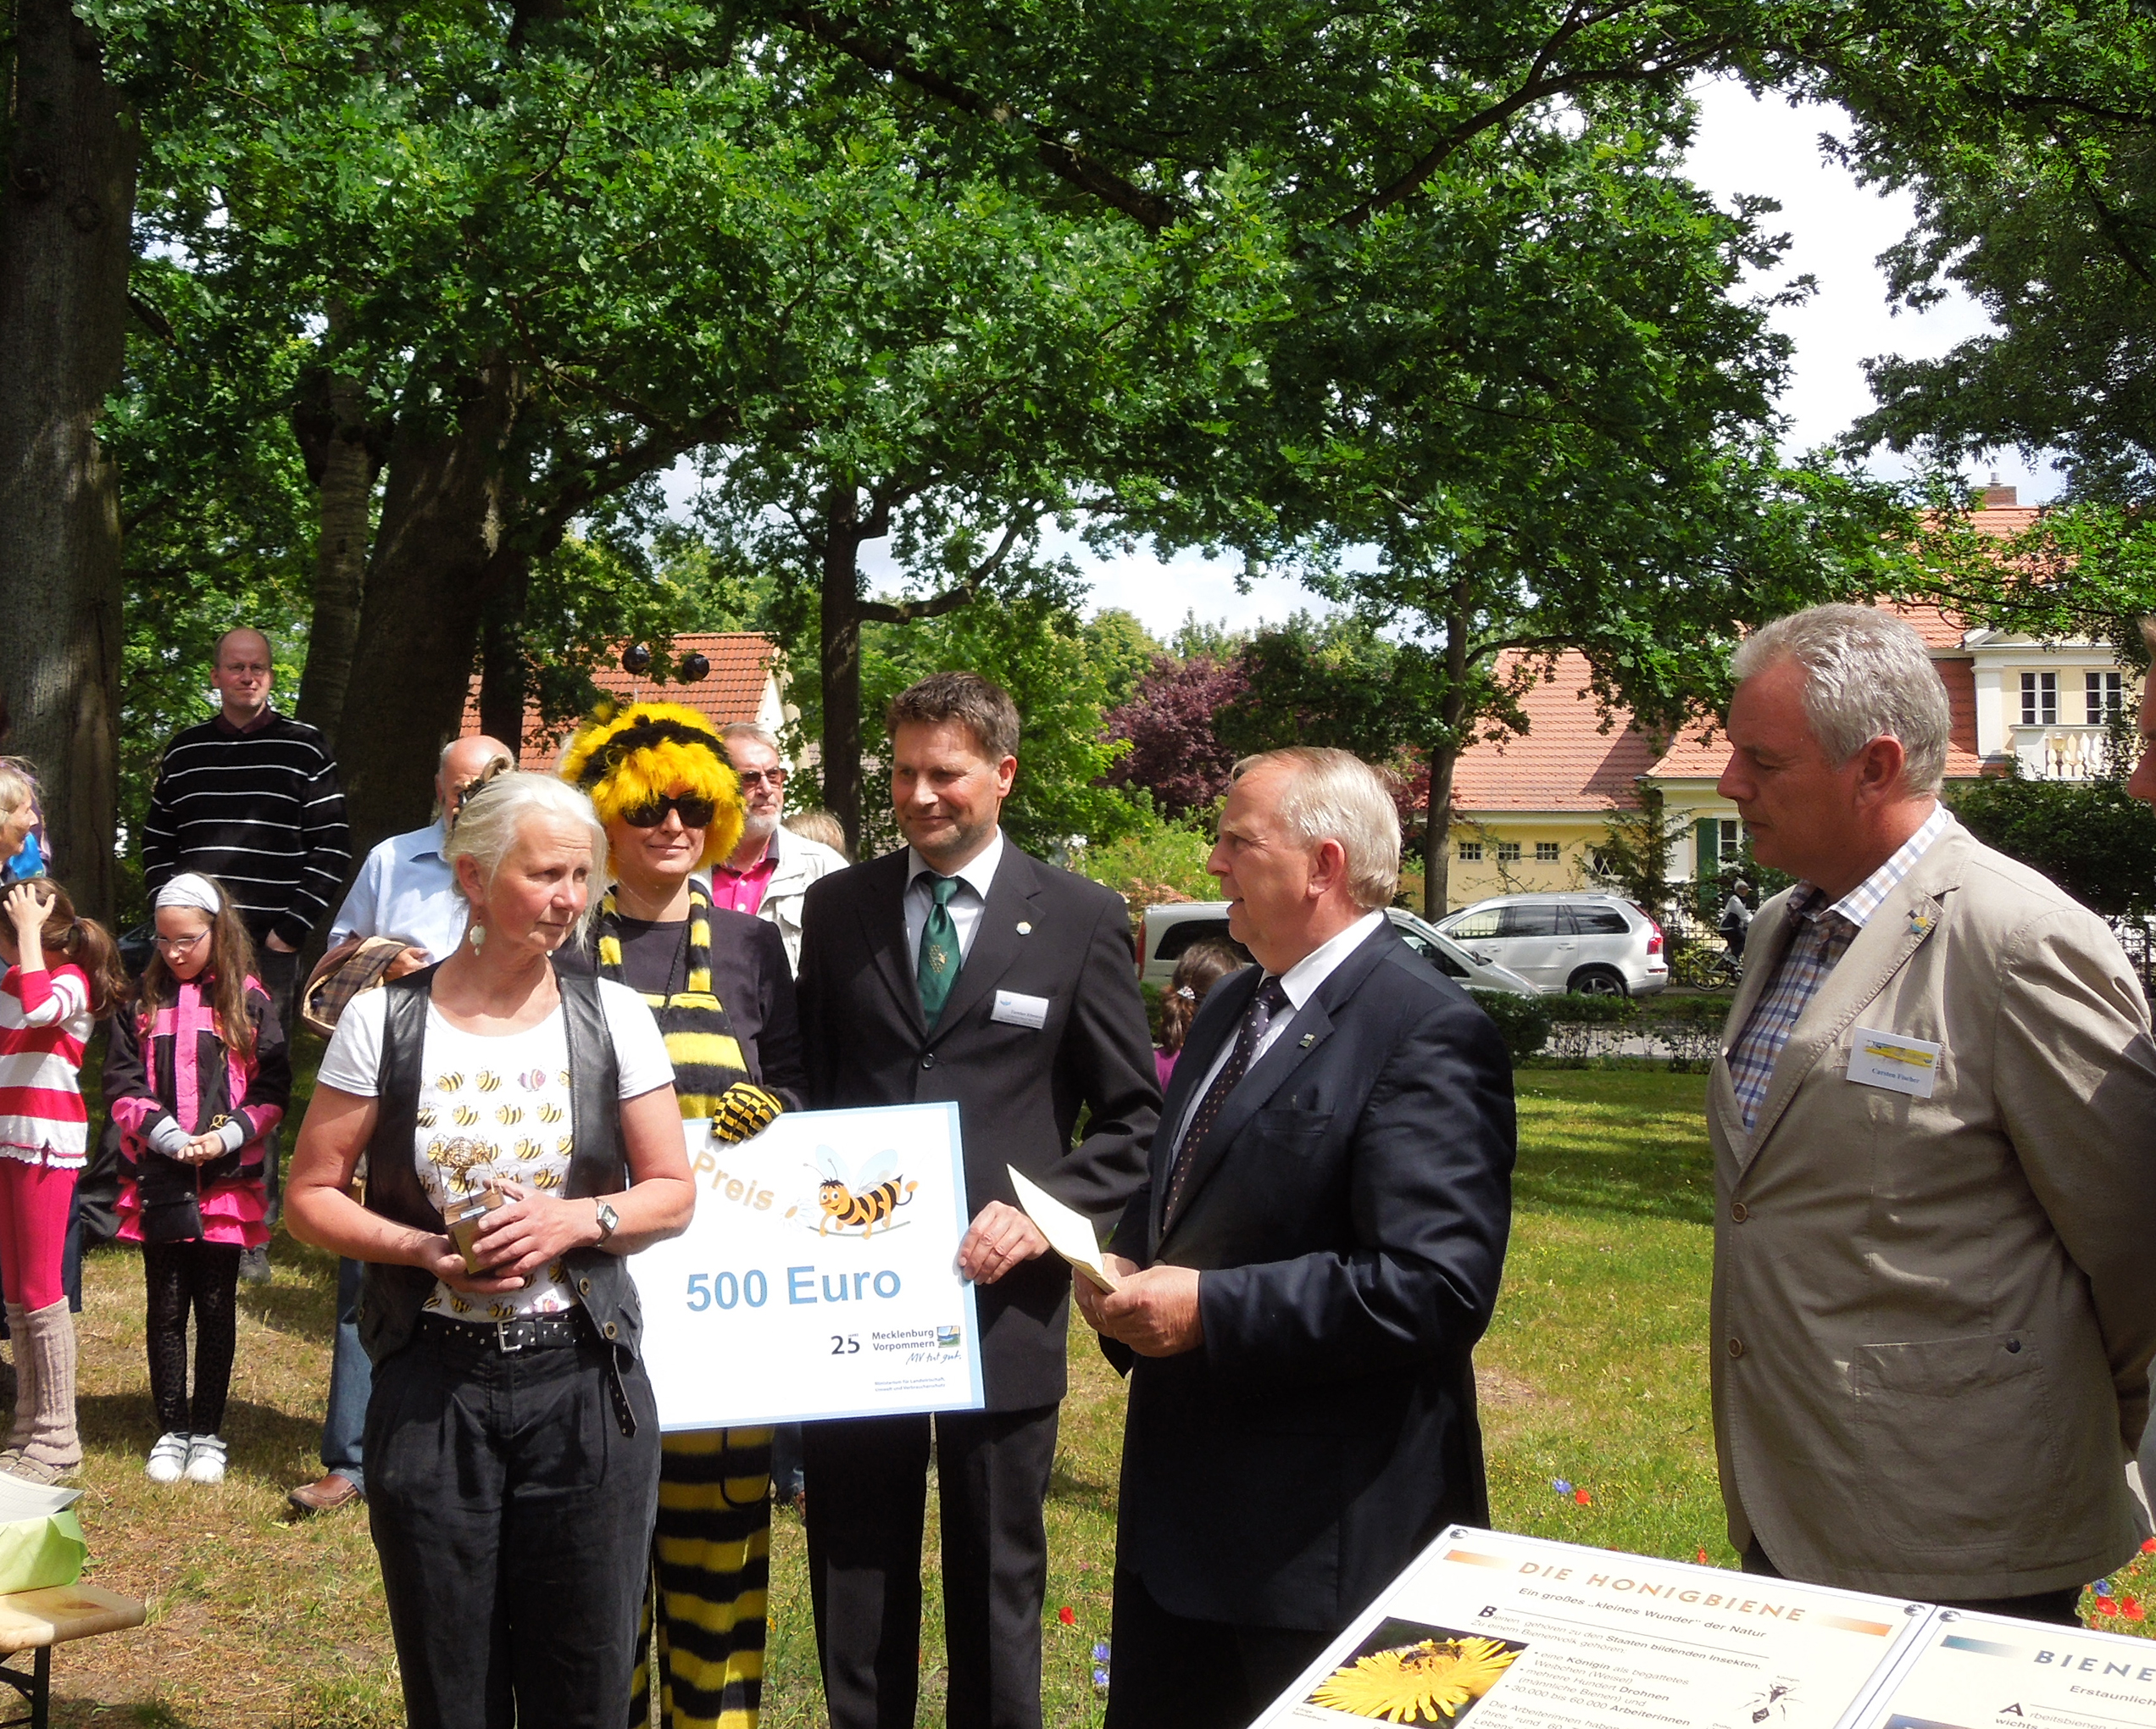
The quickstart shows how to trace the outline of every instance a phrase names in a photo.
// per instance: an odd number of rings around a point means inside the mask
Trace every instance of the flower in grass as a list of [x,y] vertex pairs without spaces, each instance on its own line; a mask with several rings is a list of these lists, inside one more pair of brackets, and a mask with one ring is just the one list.
[[2090,1587],[2098,1597],[2107,1597],[2112,1595],[2112,1586],[2109,1577],[2095,1582]]
[[2144,1540],[2141,1545],[2141,1552],[2145,1554],[2156,1554],[2156,1536],[2153,1536]]
[[2117,1602],[2109,1595],[2098,1595],[2094,1604],[2097,1614],[2109,1616],[2117,1615],[2120,1610]]
[[1075,1619],[1074,1609],[1068,1605],[1059,1606],[1058,1618],[1060,1624],[1068,1626],[1075,1625]]
[[1483,1697],[1501,1678],[1515,1654],[1497,1641],[1479,1637],[1459,1639],[1431,1640],[1372,1653],[1335,1671],[1311,1695],[1311,1703],[1348,1713],[1400,1723],[1454,1718],[1461,1707]]
[[1574,1498],[1578,1505],[1589,1506],[1592,1504],[1589,1492],[1583,1487],[1575,1491]]
[[1109,1673],[1110,1647],[1107,1642],[1096,1642],[1092,1649],[1092,1656],[1094,1665],[1092,1675],[1093,1686],[1097,1689],[1105,1691],[1109,1685]]
[[1702,1565],[1709,1565],[1709,1559],[1708,1552],[1703,1546],[1697,1550],[1696,1563]]
[[2120,1611],[2127,1620],[2137,1621],[2144,1620],[2144,1610],[2140,1603],[2129,1595],[2121,1600]]
[[1570,1495],[1573,1492],[1573,1485],[1567,1480],[1560,1478],[1552,1480],[1552,1487],[1554,1493],[1560,1496]]

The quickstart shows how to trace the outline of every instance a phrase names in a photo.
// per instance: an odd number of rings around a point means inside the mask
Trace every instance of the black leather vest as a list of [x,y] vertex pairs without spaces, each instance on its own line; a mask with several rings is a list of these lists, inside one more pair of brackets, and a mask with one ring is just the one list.
[[[415,1169],[414,1149],[427,1008],[436,967],[389,983],[379,1074],[377,1123],[368,1148],[367,1207],[385,1217],[430,1233],[445,1232],[446,1223],[428,1197]],[[629,1185],[620,1142],[618,1064],[593,976],[558,966],[570,1079],[571,1163],[563,1192],[569,1198],[619,1193]],[[616,1348],[617,1365],[635,1361],[641,1343],[641,1312],[636,1291],[621,1255],[595,1248],[571,1251],[564,1259],[580,1300],[602,1337]],[[364,1267],[358,1326],[361,1341],[371,1360],[380,1364],[407,1344],[436,1281],[432,1274],[417,1267],[369,1262]]]

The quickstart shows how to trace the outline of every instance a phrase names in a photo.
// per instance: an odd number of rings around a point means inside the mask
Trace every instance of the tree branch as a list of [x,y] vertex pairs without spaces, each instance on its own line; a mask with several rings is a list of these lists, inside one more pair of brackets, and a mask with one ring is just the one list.
[[927,600],[896,602],[862,601],[857,608],[858,616],[865,620],[901,624],[944,615],[964,607],[977,599],[981,586],[1003,565],[1025,524],[1036,518],[1022,513],[1009,524],[996,552],[975,567],[960,582]]
[[998,125],[1020,125],[1032,136],[1039,159],[1052,175],[1135,220],[1153,234],[1174,223],[1183,213],[1176,201],[1147,192],[1086,156],[1039,122],[1022,120],[1010,105],[992,99],[920,64],[905,50],[869,38],[856,20],[843,19],[807,4],[780,10],[776,16],[813,38],[870,69],[898,79],[970,116]]

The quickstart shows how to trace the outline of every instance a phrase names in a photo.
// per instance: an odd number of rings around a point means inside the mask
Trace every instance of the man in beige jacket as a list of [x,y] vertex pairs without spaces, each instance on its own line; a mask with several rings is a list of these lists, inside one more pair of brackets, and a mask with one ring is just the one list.
[[1775,621],[1740,649],[1722,792],[1737,803],[1759,860],[1801,880],[1760,909],[1709,1093],[1717,1193],[1712,1348],[1716,1443],[1731,1539],[1752,1571],[2070,1623],[2081,1586],[2132,1555],[2144,1532],[2123,1470],[2148,1409],[2148,1362],[2156,1348],[2156,1057],[2142,991],[2109,929],[2042,876],[1975,842],[1937,801],[1950,727],[1946,693],[1914,630],[1882,611],[1835,605]]

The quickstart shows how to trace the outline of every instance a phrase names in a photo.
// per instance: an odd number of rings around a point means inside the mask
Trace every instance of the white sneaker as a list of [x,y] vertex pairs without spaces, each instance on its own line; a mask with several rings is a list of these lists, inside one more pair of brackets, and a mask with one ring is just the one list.
[[186,1481],[200,1483],[219,1483],[225,1476],[227,1449],[225,1441],[218,1435],[197,1435],[189,1438],[184,1474]]
[[184,1433],[169,1432],[160,1436],[151,1450],[145,1469],[146,1474],[153,1482],[171,1483],[180,1480],[189,1460],[191,1437]]

